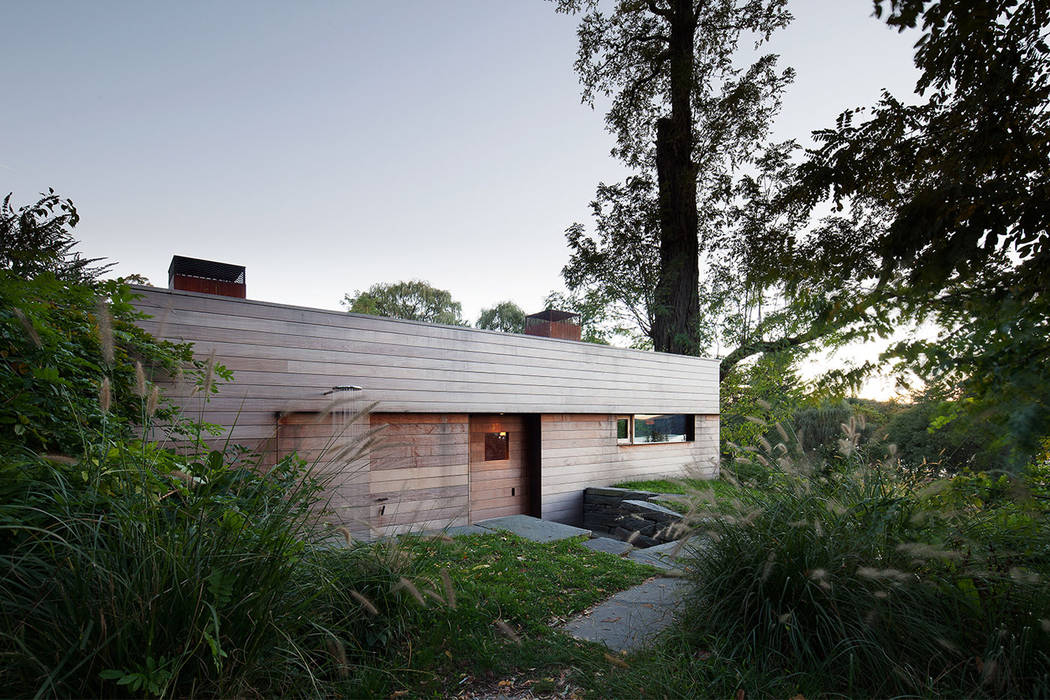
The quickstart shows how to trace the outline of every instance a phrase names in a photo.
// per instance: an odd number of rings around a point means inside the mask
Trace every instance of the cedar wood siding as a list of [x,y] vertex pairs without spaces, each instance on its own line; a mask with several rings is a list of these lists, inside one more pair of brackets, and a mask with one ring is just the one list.
[[588,486],[608,486],[622,481],[642,479],[653,476],[687,476],[695,478],[717,478],[717,465],[719,425],[717,415],[695,415],[695,438],[693,442],[634,445],[618,445],[616,439],[616,415],[563,414],[541,416],[542,452],[542,516],[546,519],[575,523],[582,521],[582,490]]
[[[369,483],[371,524],[384,532],[410,523],[465,522],[469,467],[467,430],[469,414],[541,414],[541,508],[544,518],[579,520],[579,493],[585,485],[609,484],[631,477],[676,473],[696,464],[716,475],[719,398],[717,360],[631,350],[570,341],[414,322],[147,287],[136,287],[138,309],[151,316],[139,324],[157,337],[192,342],[199,357],[210,354],[234,372],[235,379],[204,403],[186,387],[166,387],[188,412],[225,427],[230,441],[272,453],[285,450],[289,440],[275,440],[278,417],[283,414],[323,414],[332,401],[322,393],[335,385],[354,384],[366,388],[352,397],[355,406],[377,403],[371,425],[384,424],[388,438],[372,457],[371,478],[356,477],[358,484]],[[615,440],[615,414],[686,413],[696,414],[696,442],[620,447]],[[442,449],[460,456],[429,465],[426,443],[434,440],[435,419],[450,431]]]

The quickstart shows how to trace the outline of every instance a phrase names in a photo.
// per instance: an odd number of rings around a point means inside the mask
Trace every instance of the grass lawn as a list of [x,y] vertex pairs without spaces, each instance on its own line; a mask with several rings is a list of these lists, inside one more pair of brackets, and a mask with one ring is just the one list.
[[[415,558],[413,581],[427,603],[421,605],[405,590],[405,620],[410,634],[408,643],[393,657],[356,669],[346,694],[352,697],[468,697],[504,694],[515,696],[530,691],[538,697],[636,698],[734,696],[741,687],[751,693],[792,696],[800,689],[789,677],[761,675],[706,652],[704,641],[691,636],[688,625],[672,629],[651,648],[623,657],[612,655],[604,646],[576,640],[557,630],[561,623],[620,591],[661,573],[651,567],[583,547],[581,538],[546,544],[533,543],[508,533],[459,537],[451,541],[424,537],[404,537],[385,545],[388,555]],[[447,572],[455,598],[449,596],[440,571]]]
[[411,580],[425,602],[421,605],[408,588],[402,591],[406,602],[403,623],[408,633],[407,642],[392,659],[358,669],[349,692],[355,695],[384,696],[394,695],[443,697],[474,693],[529,689],[538,694],[560,691],[613,667],[602,646],[577,641],[556,629],[561,623],[623,589],[636,585],[658,573],[653,567],[583,547],[581,538],[545,544],[530,542],[507,532],[446,539],[409,536],[379,546],[387,548],[381,555],[410,559]]
[[613,485],[614,487],[668,494],[674,494],[687,495],[693,492],[711,490],[719,497],[732,498],[738,496],[739,488],[725,481],[684,478],[682,479],[659,479],[621,482]]

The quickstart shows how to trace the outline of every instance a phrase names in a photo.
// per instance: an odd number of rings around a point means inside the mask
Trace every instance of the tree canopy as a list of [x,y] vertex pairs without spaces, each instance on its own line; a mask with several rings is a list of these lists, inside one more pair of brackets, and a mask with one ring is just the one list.
[[[587,103],[602,95],[613,99],[605,122],[618,141],[614,153],[636,171],[622,183],[599,185],[593,206],[594,232],[576,223],[566,233],[572,256],[563,273],[571,292],[607,303],[606,317],[633,324],[658,350],[722,355],[722,377],[755,353],[796,353],[817,340],[836,346],[930,323],[941,330],[934,343],[912,336],[883,357],[967,400],[969,419],[989,429],[986,443],[1015,465],[1032,454],[1050,431],[1050,311],[1048,307],[1050,191],[1050,56],[1046,40],[1050,6],[1040,0],[873,0],[875,15],[891,27],[919,33],[913,60],[921,73],[913,96],[884,95],[874,106],[845,111],[831,128],[815,132],[817,147],[796,159],[794,143],[766,143],[767,128],[791,75],[769,54],[744,65],[737,50],[741,37],[766,38],[790,19],[784,2],[666,0],[614,3],[609,10],[591,0],[561,0],[559,10],[581,14],[577,68]],[[856,382],[870,366],[843,373],[846,382]],[[831,206],[831,214],[814,222],[812,215]]]
[[426,281],[412,280],[389,283],[378,283],[363,291],[355,291],[353,295],[347,294],[341,302],[349,312],[411,320],[462,326],[468,325],[462,318],[462,305],[453,299],[449,291],[435,288]]
[[[914,61],[920,72],[913,104],[886,93],[870,110],[853,110],[842,115],[834,128],[816,133],[820,144],[799,168],[797,187],[791,195],[805,207],[827,200],[864,225],[869,234],[859,246],[875,264],[870,274],[885,291],[862,331],[881,334],[904,323],[931,323],[940,330],[935,340],[913,337],[895,346],[887,356],[930,383],[945,384],[967,400],[969,419],[989,430],[988,443],[1008,464],[1019,465],[1040,449],[1039,442],[1050,434],[1050,245],[1050,113],[1050,52],[1045,39],[1050,22],[1050,6],[1037,0],[957,2],[942,0],[875,0],[876,14],[901,31],[920,30]],[[835,274],[839,240],[816,236],[810,265],[797,273],[803,285]]]
[[[793,71],[779,68],[775,54],[760,55],[752,63],[743,62],[739,44],[747,38],[762,42],[791,19],[782,0],[749,1],[723,0],[696,4],[685,0],[617,3],[607,12],[597,2],[563,0],[558,10],[581,14],[577,67],[586,103],[600,95],[613,98],[605,123],[618,140],[614,153],[637,172],[620,184],[600,184],[592,208],[596,226],[593,233],[576,223],[566,233],[572,256],[563,273],[570,290],[609,300],[611,314],[619,323],[633,323],[657,350],[693,354],[717,352],[721,344],[745,345],[764,335],[755,331],[773,295],[768,283],[758,283],[751,269],[757,262],[748,251],[774,227],[786,225],[775,216],[757,217],[756,212],[770,213],[768,189],[783,179],[792,144],[767,144],[767,132]],[[773,328],[789,317],[783,317],[763,328]]]
[[50,189],[33,204],[22,206],[16,210],[11,203],[12,194],[8,194],[0,205],[0,270],[6,270],[22,278],[31,278],[43,272],[49,272],[61,279],[73,282],[87,281],[97,277],[110,266],[91,266],[100,259],[86,259],[72,249],[77,245],[70,230],[79,223],[79,215],[71,199],[63,199]]
[[483,309],[476,324],[477,328],[508,333],[523,333],[525,324],[525,313],[518,305],[511,301],[503,301],[490,308]]

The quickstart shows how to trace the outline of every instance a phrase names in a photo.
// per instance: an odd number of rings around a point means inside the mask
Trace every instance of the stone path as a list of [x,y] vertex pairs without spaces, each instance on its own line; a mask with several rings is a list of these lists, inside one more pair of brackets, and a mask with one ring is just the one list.
[[658,568],[670,571],[680,571],[676,563],[677,558],[686,553],[686,545],[676,541],[641,549],[636,549],[630,552],[629,557],[636,561],[654,566]]
[[679,603],[690,586],[688,581],[678,578],[659,577],[618,593],[586,614],[567,623],[561,628],[578,639],[602,643],[612,651],[621,652],[634,651],[649,644],[655,636],[672,624]]
[[[682,578],[661,576],[616,594],[587,613],[565,624],[562,629],[578,639],[602,643],[614,652],[630,652],[646,646],[662,631],[672,624],[675,610],[691,584]],[[516,515],[480,521],[472,525],[448,528],[444,531],[451,536],[483,533],[504,530],[536,542],[551,542],[593,533],[589,530],[522,515]],[[593,537],[582,544],[586,548],[622,556],[677,574],[675,559],[684,549],[677,541],[644,549],[635,549],[625,542],[606,537]]]
[[474,525],[490,531],[506,530],[526,539],[537,542],[553,542],[582,535],[591,536],[590,530],[545,520],[525,515],[514,515],[478,521]]

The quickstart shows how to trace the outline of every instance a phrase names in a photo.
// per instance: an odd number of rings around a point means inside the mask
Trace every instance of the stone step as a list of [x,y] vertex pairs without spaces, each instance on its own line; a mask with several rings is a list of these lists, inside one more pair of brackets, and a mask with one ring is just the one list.
[[656,578],[616,594],[586,614],[567,623],[562,629],[578,639],[606,644],[611,651],[622,652],[634,651],[651,643],[658,634],[672,624],[681,600],[690,588],[690,582],[681,579],[662,577]]
[[579,536],[591,537],[591,530],[545,520],[525,515],[513,515],[479,521],[473,524],[490,531],[507,531],[529,540],[537,542],[552,542]]

